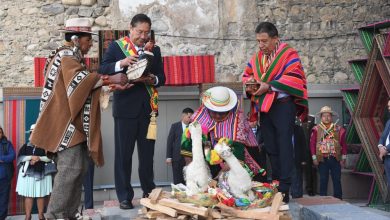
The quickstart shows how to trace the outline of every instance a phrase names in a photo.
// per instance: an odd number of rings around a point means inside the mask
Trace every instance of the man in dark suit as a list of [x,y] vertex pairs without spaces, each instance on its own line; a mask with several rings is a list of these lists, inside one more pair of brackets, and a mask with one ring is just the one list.
[[185,165],[185,160],[181,154],[181,141],[183,132],[188,125],[191,121],[191,117],[194,112],[192,108],[185,108],[182,112],[181,121],[172,124],[168,135],[167,142],[166,162],[168,165],[172,165],[173,177],[173,183],[176,184],[182,183],[185,184],[183,174],[183,169]]
[[[379,150],[379,158],[384,161],[385,175],[386,173],[388,187],[390,188],[390,121],[389,119],[386,123],[384,131],[383,131],[379,140],[378,146]],[[388,101],[387,107],[388,105],[388,110],[390,113],[390,98]]]
[[[131,82],[133,84],[128,84],[126,89],[114,92],[113,101],[113,109],[115,140],[115,184],[117,196],[120,203],[120,208],[125,209],[133,209],[132,200],[134,196],[134,192],[130,182],[132,169],[132,155],[137,140],[139,164],[138,171],[144,198],[155,188],[153,164],[155,139],[147,139],[148,128],[152,113],[157,115],[157,102],[155,102],[157,97],[157,87],[164,85],[165,80],[160,49],[158,46],[153,46],[151,51],[154,55],[151,72]],[[109,46],[101,62],[99,72],[112,74],[120,72],[126,74],[127,68],[137,62],[139,57],[143,52],[144,46],[150,39],[149,35],[151,32],[151,20],[146,14],[137,14],[132,19],[130,25],[130,35],[113,42]]]

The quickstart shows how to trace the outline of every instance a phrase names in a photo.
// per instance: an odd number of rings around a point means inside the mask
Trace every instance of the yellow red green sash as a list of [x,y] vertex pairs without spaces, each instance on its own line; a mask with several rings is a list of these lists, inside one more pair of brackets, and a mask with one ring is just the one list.
[[[118,44],[122,51],[126,56],[126,57],[133,56],[138,54],[136,49],[135,48],[134,44],[133,44],[128,36],[127,36],[115,41]],[[158,110],[158,92],[156,88],[154,86],[150,85],[145,85],[146,88],[150,97],[150,104],[152,111],[156,112],[157,114]]]

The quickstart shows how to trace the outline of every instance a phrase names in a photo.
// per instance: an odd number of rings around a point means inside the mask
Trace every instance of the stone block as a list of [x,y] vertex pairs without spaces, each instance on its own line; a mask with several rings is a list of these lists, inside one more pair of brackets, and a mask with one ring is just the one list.
[[94,9],[93,12],[92,16],[96,18],[97,17],[102,16],[104,14],[105,8],[101,7],[98,7]]
[[105,16],[100,16],[96,18],[95,21],[96,24],[103,27],[107,26],[107,20]]
[[81,0],[81,5],[85,5],[90,6],[94,5],[96,2],[96,0]]
[[110,4],[111,0],[98,0],[98,6],[108,7]]
[[64,10],[65,10],[63,5],[58,3],[55,3],[47,5],[41,7],[42,12],[45,13],[49,14],[50,15],[54,15],[59,14],[64,12]]
[[78,15],[82,17],[91,17],[92,13],[93,13],[93,9],[88,7],[89,8],[79,8]]
[[80,5],[81,4],[80,0],[62,0],[62,4],[67,5]]
[[66,10],[65,14],[66,12],[66,15],[73,15],[78,14],[79,8],[77,7],[70,7]]

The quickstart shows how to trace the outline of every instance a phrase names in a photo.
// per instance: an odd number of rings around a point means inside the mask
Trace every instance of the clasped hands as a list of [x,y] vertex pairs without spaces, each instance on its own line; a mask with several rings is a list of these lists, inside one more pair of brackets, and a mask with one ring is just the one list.
[[32,156],[30,161],[30,165],[33,165],[40,160],[39,156]]
[[[250,94],[251,95],[259,96],[263,94],[268,92],[270,89],[271,88],[270,85],[264,82],[258,82],[259,85],[253,86],[256,85],[252,83],[250,84],[246,84],[245,89],[246,93]],[[256,81],[252,78],[247,82],[254,82]]]
[[[128,81],[127,77],[124,73],[119,73],[115,75],[105,75],[102,77],[103,81],[103,85],[109,85],[109,87],[111,91],[118,90],[123,90],[131,88],[136,83],[143,83],[147,85],[153,85],[157,82],[156,81],[155,75],[151,73],[143,75],[139,78],[134,80]],[[128,67],[134,64],[139,60],[139,56],[138,55],[134,55],[134,56],[127,57],[121,60],[120,63],[120,67],[123,68]]]

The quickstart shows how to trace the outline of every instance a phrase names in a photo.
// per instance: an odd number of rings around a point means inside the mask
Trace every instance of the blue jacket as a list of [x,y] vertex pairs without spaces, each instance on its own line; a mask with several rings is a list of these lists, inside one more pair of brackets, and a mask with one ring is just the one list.
[[382,133],[380,138],[379,141],[378,145],[381,144],[386,147],[387,151],[390,152],[390,144],[386,145],[388,146],[385,145],[387,137],[388,137],[390,130],[390,120],[388,120],[385,126],[385,128]]
[[[15,159],[15,151],[11,142],[5,139],[2,139],[0,142],[0,179],[7,178],[9,177],[8,174],[6,163],[13,163],[13,162]],[[8,154],[6,155],[4,155],[3,146],[3,144],[6,144],[8,149]]]

